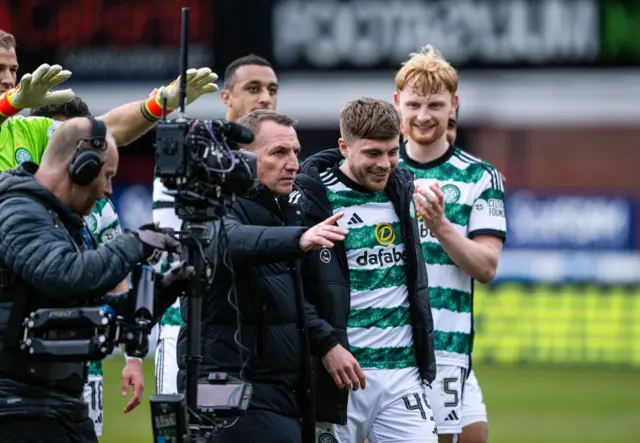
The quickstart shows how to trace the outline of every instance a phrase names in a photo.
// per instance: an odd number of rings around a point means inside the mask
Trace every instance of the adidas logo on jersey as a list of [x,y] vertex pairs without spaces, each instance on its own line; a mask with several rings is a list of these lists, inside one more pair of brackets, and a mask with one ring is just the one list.
[[354,213],[347,223],[349,225],[353,225],[363,223],[363,221],[361,217],[356,213]]
[[455,410],[452,410],[449,414],[445,419],[444,421],[458,421],[460,420]]
[[391,250],[385,249],[380,249],[376,252],[370,252],[365,250],[364,253],[356,258],[356,263],[360,266],[364,266],[371,265],[383,267],[390,264],[396,264],[406,260],[406,252],[395,247],[392,247]]

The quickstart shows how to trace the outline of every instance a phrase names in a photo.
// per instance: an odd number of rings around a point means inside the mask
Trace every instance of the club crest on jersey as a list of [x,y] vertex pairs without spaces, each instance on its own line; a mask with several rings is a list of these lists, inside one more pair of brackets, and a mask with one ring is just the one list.
[[27,149],[20,147],[16,149],[15,154],[15,159],[18,164],[22,164],[22,163],[31,161],[33,160],[31,154]]
[[90,214],[90,215],[85,217],[89,230],[93,233],[95,233],[97,228],[97,222],[96,218],[94,214]]
[[461,194],[459,188],[455,185],[451,184],[447,184],[442,186],[441,190],[444,195],[444,202],[450,204],[456,203],[459,199]]
[[112,228],[108,228],[101,233],[99,241],[104,244],[109,242],[116,238],[117,234],[116,230]]

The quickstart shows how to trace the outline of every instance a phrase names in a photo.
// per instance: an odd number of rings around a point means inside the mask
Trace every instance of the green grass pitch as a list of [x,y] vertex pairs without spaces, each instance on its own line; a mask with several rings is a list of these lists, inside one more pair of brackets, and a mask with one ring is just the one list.
[[[554,366],[540,367],[503,367],[482,365],[478,364],[476,370],[488,406],[491,443],[631,443],[640,441],[640,374],[637,369],[615,370],[601,367],[571,368]],[[153,360],[144,360],[146,386],[143,404],[129,414],[122,414],[126,400],[120,395],[120,373],[124,363],[122,358],[117,357],[105,361],[104,402],[104,428],[100,443],[152,443],[150,414],[147,400],[154,390]]]

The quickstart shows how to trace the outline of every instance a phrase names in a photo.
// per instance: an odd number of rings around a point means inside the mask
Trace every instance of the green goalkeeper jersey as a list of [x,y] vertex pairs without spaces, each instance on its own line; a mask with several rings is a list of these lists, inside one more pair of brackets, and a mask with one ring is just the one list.
[[[53,133],[62,123],[46,117],[24,117],[19,115],[8,119],[0,126],[0,171],[10,169],[28,161],[39,164],[50,137]],[[120,233],[121,229],[118,216],[112,203],[106,198],[97,203],[90,215],[85,217],[85,223],[99,244],[107,243]],[[91,375],[102,375],[102,362],[92,362],[89,369]]]
[[0,127],[0,172],[17,166],[24,162],[29,161],[39,164],[43,153],[50,137],[55,130],[61,123],[45,117],[30,117],[16,116],[6,120]]

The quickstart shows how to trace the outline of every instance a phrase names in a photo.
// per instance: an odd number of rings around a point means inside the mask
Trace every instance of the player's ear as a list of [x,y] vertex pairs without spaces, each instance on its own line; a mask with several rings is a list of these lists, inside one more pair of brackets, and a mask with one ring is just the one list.
[[348,150],[348,146],[347,144],[343,138],[340,138],[338,141],[339,146],[341,154],[342,154],[346,159]]
[[398,91],[394,92],[394,102],[396,106],[396,107],[399,111],[400,104]]
[[221,98],[224,104],[228,106],[229,106],[230,101],[231,97],[231,92],[227,89],[223,89],[220,93]]
[[458,107],[459,99],[458,95],[455,95],[452,99],[452,109],[453,109],[455,113],[455,111],[457,108]]

